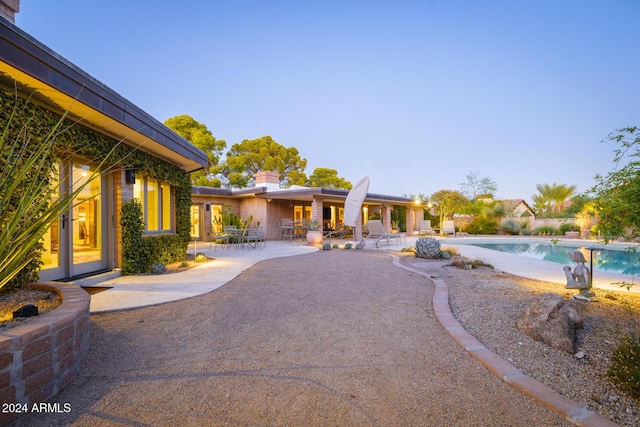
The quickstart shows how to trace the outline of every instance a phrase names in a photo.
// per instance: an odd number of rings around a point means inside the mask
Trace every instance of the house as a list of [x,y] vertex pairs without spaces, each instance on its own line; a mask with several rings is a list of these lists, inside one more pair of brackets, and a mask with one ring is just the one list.
[[535,211],[522,199],[507,199],[501,201],[505,209],[506,217],[513,217],[524,218],[529,217],[533,219],[535,218]]
[[[278,172],[264,171],[256,174],[254,187],[243,189],[233,189],[202,187],[192,187],[192,235],[194,239],[208,241],[216,232],[216,218],[220,218],[225,207],[237,215],[245,219],[251,216],[254,224],[261,223],[267,240],[275,240],[280,238],[279,219],[284,218],[291,218],[295,220],[315,219],[326,228],[341,228],[344,215],[344,203],[349,192],[345,190],[311,187],[292,186],[291,188],[280,188],[280,178]],[[423,216],[423,210],[408,198],[368,193],[364,201],[362,209],[363,226],[370,214],[379,214],[383,221],[385,229],[389,230],[391,223],[391,210],[396,206],[405,206],[406,231],[410,236]]]
[[0,126],[5,122],[17,95],[19,106],[27,105],[34,116],[34,133],[58,121],[60,114],[66,112],[77,123],[58,137],[69,155],[58,164],[61,178],[66,178],[70,189],[95,169],[98,162],[116,145],[121,142],[107,172],[87,186],[75,200],[74,207],[64,214],[46,235],[41,280],[67,279],[113,269],[121,266],[122,256],[120,213],[122,204],[135,197],[142,201],[144,209],[145,234],[149,236],[164,235],[174,236],[186,249],[190,236],[191,187],[188,173],[202,168],[208,163],[206,154],[120,95],[9,22],[19,7],[19,0],[0,0],[0,102]]

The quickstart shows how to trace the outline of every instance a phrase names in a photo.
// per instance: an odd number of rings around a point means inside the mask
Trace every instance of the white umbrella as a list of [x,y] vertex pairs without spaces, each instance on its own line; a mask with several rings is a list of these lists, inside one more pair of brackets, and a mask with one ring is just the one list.
[[345,202],[344,215],[344,221],[345,225],[355,227],[361,211],[362,204],[367,194],[369,185],[369,177],[365,177],[353,186],[353,187],[348,194]]

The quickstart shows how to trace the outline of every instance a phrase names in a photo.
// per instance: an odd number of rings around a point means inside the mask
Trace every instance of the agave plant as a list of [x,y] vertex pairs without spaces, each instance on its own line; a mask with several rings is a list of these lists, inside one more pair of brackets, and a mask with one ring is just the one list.
[[416,257],[425,258],[440,258],[440,244],[438,240],[434,238],[428,237],[418,238],[415,245],[412,249]]
[[99,168],[89,176],[86,182],[75,183],[73,192],[60,191],[65,183],[60,182],[57,170],[58,157],[55,148],[56,137],[64,130],[65,113],[51,130],[40,140],[31,137],[29,131],[30,120],[21,121],[26,112],[15,106],[4,125],[0,139],[0,289],[18,278],[20,283],[39,279],[37,271],[41,265],[42,239],[46,232],[61,216],[73,206],[74,200],[91,181],[99,176],[101,167],[113,151],[102,162]]

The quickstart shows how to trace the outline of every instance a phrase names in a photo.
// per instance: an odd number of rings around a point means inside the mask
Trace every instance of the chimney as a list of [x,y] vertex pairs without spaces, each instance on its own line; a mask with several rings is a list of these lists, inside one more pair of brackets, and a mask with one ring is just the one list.
[[15,14],[19,12],[20,0],[0,0],[0,15],[9,21],[13,24],[15,24]]
[[279,173],[272,171],[261,171],[254,175],[255,186],[257,187],[280,188],[280,177]]

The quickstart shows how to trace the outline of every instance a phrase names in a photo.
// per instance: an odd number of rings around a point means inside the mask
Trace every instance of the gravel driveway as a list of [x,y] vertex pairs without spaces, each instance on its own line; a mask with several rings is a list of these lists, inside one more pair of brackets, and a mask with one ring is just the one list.
[[566,420],[499,380],[454,343],[435,319],[432,308],[433,285],[423,277],[392,265],[392,258],[379,252],[334,250],[260,262],[224,286],[211,293],[191,299],[129,311],[92,316],[90,354],[78,378],[53,401],[71,404],[71,413],[31,415],[22,425],[95,425],[166,426],[253,425],[392,426],[408,425],[425,426],[545,426],[570,425]]

